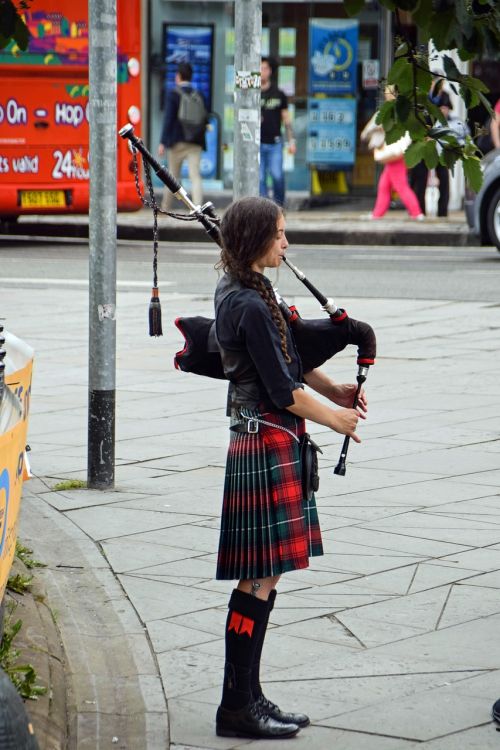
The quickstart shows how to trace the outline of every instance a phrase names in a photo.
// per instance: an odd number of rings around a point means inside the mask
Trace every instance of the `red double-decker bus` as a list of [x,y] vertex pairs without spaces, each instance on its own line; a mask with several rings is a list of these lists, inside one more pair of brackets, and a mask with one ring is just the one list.
[[[88,5],[88,0],[34,0],[22,14],[31,35],[28,49],[22,52],[14,42],[0,52],[0,218],[12,218],[29,213],[87,213],[89,205]],[[118,66],[117,125],[129,121],[140,131],[141,107],[140,63],[141,27],[140,0],[117,0],[118,31]],[[131,211],[141,207],[135,188],[130,151],[123,139],[118,139],[117,170],[117,204],[119,210]]]

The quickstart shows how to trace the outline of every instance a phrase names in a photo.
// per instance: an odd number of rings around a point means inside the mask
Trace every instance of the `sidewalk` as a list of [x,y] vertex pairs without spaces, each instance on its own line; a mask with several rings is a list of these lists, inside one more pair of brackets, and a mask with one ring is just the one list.
[[[500,512],[498,507],[500,398],[492,333],[498,326],[498,309],[492,304],[418,301],[354,299],[345,302],[353,316],[372,323],[377,333],[379,357],[367,380],[370,419],[358,429],[364,443],[350,447],[346,477],[333,476],[342,441],[340,436],[311,424],[311,433],[323,449],[318,503],[326,553],[309,570],[284,575],[263,654],[265,693],[287,709],[309,712],[313,726],[301,731],[289,747],[311,750],[498,750],[499,736],[490,720],[491,705],[500,695]],[[162,298],[165,337],[151,340],[146,334],[144,295],[136,291],[118,292],[116,482],[115,491],[52,491],[58,481],[86,476],[87,362],[87,291],[75,289],[30,288],[30,304],[20,310],[18,290],[2,287],[2,312],[9,328],[36,348],[29,439],[34,479],[25,485],[20,537],[48,567],[39,571],[66,654],[67,707],[71,749],[189,750],[269,747],[265,742],[216,738],[213,719],[220,696],[223,662],[223,634],[230,583],[213,580],[227,433],[224,383],[176,372],[171,358],[182,342],[170,322],[183,308],[192,315],[211,315],[211,299]],[[337,380],[353,381],[356,370],[354,349],[338,355],[327,367]],[[294,300],[304,316],[318,317],[317,303],[309,297]],[[54,749],[40,736],[41,750]]]
[[[287,236],[293,244],[338,244],[455,246],[478,245],[479,241],[470,232],[463,211],[451,212],[445,220],[430,216],[423,222],[413,221],[403,209],[390,210],[383,219],[371,222],[368,218],[370,203],[360,199],[363,205],[369,206],[361,210],[346,209],[341,206],[301,211],[287,211]],[[88,216],[81,215],[67,216],[22,216],[17,224],[10,226],[9,233],[14,234],[79,237],[88,237]],[[198,222],[182,222],[159,215],[159,238],[163,241],[198,242],[202,241],[213,242]],[[152,232],[152,213],[148,208],[137,212],[117,214],[118,238],[132,240],[150,240]]]

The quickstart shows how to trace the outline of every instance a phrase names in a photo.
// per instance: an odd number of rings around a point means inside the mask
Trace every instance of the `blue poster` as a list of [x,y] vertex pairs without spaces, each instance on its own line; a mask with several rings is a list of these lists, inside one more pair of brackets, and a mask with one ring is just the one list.
[[322,93],[330,96],[341,94],[354,94],[356,90],[357,57],[359,24],[358,20],[336,19],[311,19],[309,25],[309,94]]
[[203,96],[208,110],[210,111],[212,106],[212,76],[214,29],[213,25],[204,25],[174,24],[164,23],[163,53],[166,69],[164,80],[165,91],[175,88],[175,76],[179,62],[189,62],[193,69],[193,85]]
[[306,161],[308,164],[337,166],[339,168],[350,167],[354,164],[356,147],[356,100],[352,98],[308,98],[308,111]]

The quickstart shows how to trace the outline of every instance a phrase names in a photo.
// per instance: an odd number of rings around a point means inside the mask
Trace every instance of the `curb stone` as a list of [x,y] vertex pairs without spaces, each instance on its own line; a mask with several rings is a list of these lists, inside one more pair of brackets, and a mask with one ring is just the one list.
[[[46,502],[43,497],[49,488],[28,483],[23,492],[22,537],[47,566],[40,571],[50,605],[54,610],[64,649],[68,724],[68,750],[158,750],[169,747],[169,732],[167,706],[158,666],[143,624],[98,546],[69,519]],[[68,499],[69,493],[61,493],[62,500]]]

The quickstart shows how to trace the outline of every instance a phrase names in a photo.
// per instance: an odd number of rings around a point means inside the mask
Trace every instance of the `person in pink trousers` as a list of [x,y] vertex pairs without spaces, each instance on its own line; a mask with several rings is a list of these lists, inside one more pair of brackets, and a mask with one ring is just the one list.
[[[424,218],[417,196],[411,188],[408,181],[408,171],[404,159],[404,153],[412,141],[408,133],[396,142],[389,145],[385,143],[383,128],[375,123],[376,113],[364,128],[360,136],[362,140],[368,140],[368,147],[373,149],[375,162],[385,164],[378,183],[376,202],[370,217],[375,220],[383,217],[389,208],[391,200],[391,190],[396,191],[411,217],[418,220],[423,220]],[[395,98],[394,92],[391,87],[387,87],[385,91],[385,99]]]

